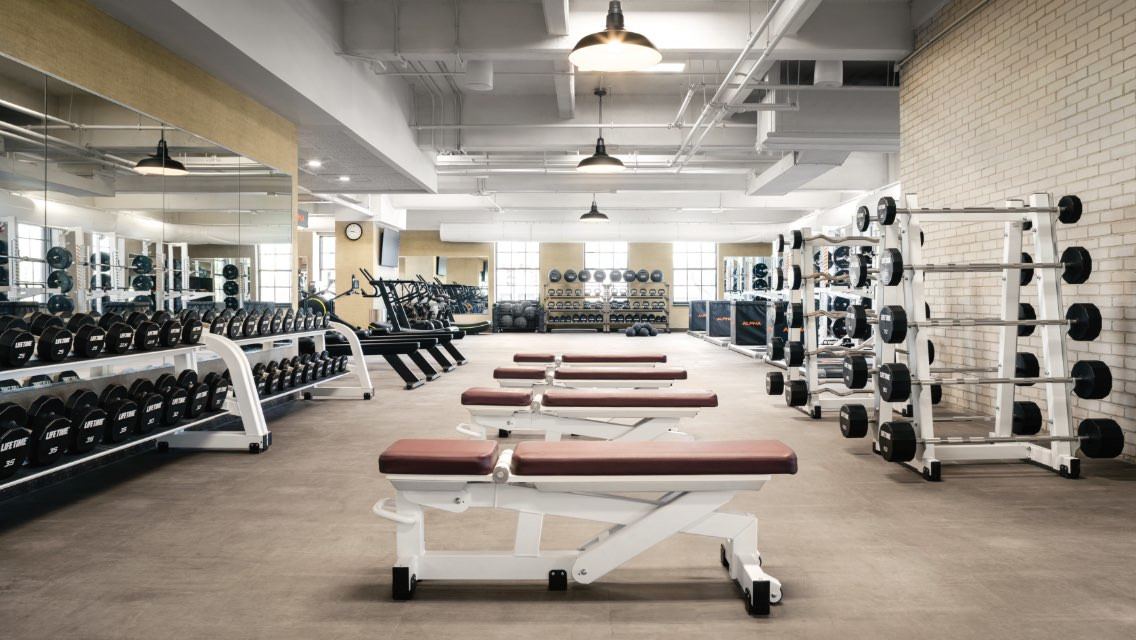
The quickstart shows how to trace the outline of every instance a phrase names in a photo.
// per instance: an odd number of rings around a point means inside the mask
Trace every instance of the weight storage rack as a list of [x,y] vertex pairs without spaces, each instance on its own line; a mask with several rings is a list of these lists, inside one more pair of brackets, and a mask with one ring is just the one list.
[[[788,328],[801,330],[799,342],[770,342],[770,359],[784,362],[787,373],[771,372],[767,375],[767,390],[772,396],[782,392],[787,405],[802,411],[814,419],[821,419],[824,410],[840,410],[844,405],[853,404],[868,405],[872,403],[872,390],[848,389],[837,371],[824,370],[822,356],[832,358],[852,354],[871,354],[871,343],[863,343],[841,346],[831,331],[836,320],[844,321],[845,313],[828,309],[830,300],[861,296],[850,289],[832,287],[833,282],[848,282],[848,269],[839,275],[823,261],[813,261],[812,256],[823,248],[846,247],[851,251],[859,251],[862,246],[878,244],[877,238],[862,236],[832,236],[813,233],[810,227],[792,231],[792,265],[788,265],[774,278],[789,289],[789,297],[784,314]],[[784,235],[778,241],[778,250],[784,252]]]
[[[1037,325],[1042,351],[1039,385],[1044,387],[1049,436],[1025,437],[1014,435],[1015,384],[998,383],[993,420],[984,417],[940,418],[944,423],[986,419],[994,425],[987,438],[937,437],[931,385],[913,383],[910,388],[909,423],[917,438],[913,460],[900,462],[929,480],[940,481],[942,461],[1026,461],[1054,471],[1065,478],[1078,478],[1080,471],[1079,459],[1074,455],[1080,443],[1073,423],[1068,379],[1070,374],[1064,322]],[[1022,262],[1022,240],[1025,232],[1032,234],[1038,299],[1038,319],[1064,318],[1061,291],[1061,262],[1055,230],[1058,214],[1048,194],[1031,194],[1028,206],[1021,200],[1006,200],[1004,210],[937,209],[920,211],[916,194],[907,194],[897,206],[895,224],[880,224],[880,258],[885,247],[899,247],[905,264],[922,265],[921,222],[1000,222],[1004,225],[1002,265]],[[904,339],[910,376],[917,380],[929,380],[933,374],[929,357],[928,321],[923,269],[916,267],[904,269],[900,286],[888,287],[877,279],[877,309],[883,309],[883,303],[902,305],[908,322]],[[873,452],[881,453],[884,446],[892,446],[890,433],[883,433],[881,417],[904,413],[903,403],[889,403],[880,395],[879,363],[895,362],[896,347],[885,342],[877,325],[875,389],[869,423]],[[1019,327],[1013,324],[1000,325],[995,378],[1016,378]],[[1018,321],[1023,288],[1019,268],[1001,269],[1000,321]],[[965,382],[983,383],[979,377]]]
[[[198,371],[215,358],[201,357],[207,352],[214,352],[229,371],[231,382],[226,401],[221,411],[144,434],[135,435],[119,443],[98,445],[91,451],[81,454],[67,454],[53,465],[42,467],[24,466],[12,476],[0,481],[0,492],[151,441],[156,441],[160,450],[174,448],[245,451],[257,454],[268,449],[273,441],[263,413],[263,403],[300,393],[306,399],[342,398],[370,400],[374,392],[358,338],[349,327],[332,321],[327,327],[309,331],[252,337],[233,340],[221,335],[204,332],[200,344],[84,359],[69,357],[62,362],[41,364],[35,359],[22,368],[5,370],[3,374],[23,376],[48,375],[70,370],[86,371],[88,376],[68,385],[66,389],[89,388],[98,391],[121,376],[138,375],[141,370],[157,372],[161,367],[172,367],[175,373],[187,369]],[[294,387],[272,396],[259,397],[249,357],[270,353],[277,357],[298,355],[300,338],[314,339],[317,354],[323,350],[326,330],[338,332],[346,338],[351,348],[351,364],[346,372]],[[242,428],[236,431],[203,429],[232,416],[239,418]],[[349,379],[352,375],[357,379],[356,385],[328,385],[333,381]],[[259,344],[261,350],[245,349]]]

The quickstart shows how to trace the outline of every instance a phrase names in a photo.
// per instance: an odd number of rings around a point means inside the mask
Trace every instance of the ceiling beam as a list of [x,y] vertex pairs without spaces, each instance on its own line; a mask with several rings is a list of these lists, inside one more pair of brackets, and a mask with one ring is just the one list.
[[547,33],[554,36],[567,36],[569,33],[569,0],[542,0],[543,10]]
[[[561,119],[567,120],[575,118],[575,74],[557,75],[552,76],[555,89],[557,104],[558,114]],[[566,61],[557,61],[554,65],[556,71],[570,71],[572,65]]]

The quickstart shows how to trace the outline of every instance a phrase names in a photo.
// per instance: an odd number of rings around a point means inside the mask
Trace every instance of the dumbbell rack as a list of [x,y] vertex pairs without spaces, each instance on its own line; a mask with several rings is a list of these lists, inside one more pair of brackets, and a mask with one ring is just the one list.
[[[594,284],[578,282],[566,283],[562,281],[555,283],[544,283],[544,306],[546,310],[545,325],[546,331],[550,332],[555,329],[585,328],[598,330],[603,330],[605,317],[601,317],[601,322],[571,322],[571,315],[580,315],[597,314],[603,316],[607,304],[603,295],[589,295],[585,293]],[[552,309],[555,301],[569,301],[581,303],[581,308],[575,309]],[[560,288],[573,289],[580,288],[582,295],[553,295],[552,291]],[[585,309],[582,304],[589,301],[602,301],[601,309]]]
[[[670,284],[662,282],[654,282],[644,283],[637,281],[631,282],[616,283],[623,284],[627,290],[627,295],[616,296],[611,294],[612,283],[606,283],[605,288],[605,298],[604,315],[606,331],[620,331],[632,326],[634,322],[626,321],[619,323],[614,322],[610,319],[614,313],[622,313],[627,316],[634,313],[660,315],[665,319],[661,327],[655,327],[660,331],[669,333],[670,305]],[[630,307],[631,301],[649,301],[662,303],[662,309],[634,309]],[[610,303],[613,298],[619,298],[629,303],[629,308],[625,309],[612,309]],[[663,295],[630,295],[632,287],[643,294],[653,288],[663,292]]]
[[[59,363],[39,364],[34,360],[26,367],[3,371],[22,377],[73,370],[88,371],[88,376],[68,387],[98,387],[99,379],[136,373],[139,366],[150,368],[171,367],[176,371],[188,369],[199,370],[199,365],[208,361],[199,357],[205,351],[216,352],[230,373],[232,391],[220,412],[134,437],[120,443],[98,445],[92,451],[78,455],[68,454],[57,463],[44,467],[24,467],[13,476],[0,481],[0,492],[154,440],[160,448],[176,448],[264,452],[271,444],[272,438],[264,417],[263,403],[298,393],[309,399],[331,398],[370,399],[374,392],[358,338],[350,328],[332,321],[326,329],[252,337],[234,340],[205,331],[202,344],[86,359],[70,357]],[[258,395],[248,355],[242,347],[260,344],[263,350],[288,345],[298,350],[299,338],[313,338],[317,353],[325,349],[324,337],[327,330],[336,331],[346,338],[351,347],[351,368],[346,372],[327,377],[263,398]],[[191,430],[233,416],[240,418],[242,426],[240,431]],[[326,383],[344,378],[353,374],[358,378],[358,386],[326,386]]]
[[[947,214],[897,212],[897,224],[883,225],[884,235],[897,243],[907,264],[922,264],[921,222],[1005,222],[1002,263],[1016,263],[1022,258],[1022,235],[1027,228],[1032,231],[1037,263],[1059,264],[1054,214],[1027,211],[1006,214],[970,213],[962,211]],[[1074,441],[1051,441],[1048,447],[1028,442],[994,442],[978,444],[922,443],[917,445],[915,459],[901,464],[921,473],[928,480],[941,480],[941,461],[1024,460],[1051,469],[1066,477],[1078,477],[1079,461],[1074,455],[1078,444]],[[1044,383],[1048,413],[1048,429],[1051,436],[1070,437],[1075,435],[1068,389],[1065,383],[1049,382]],[[1042,352],[1042,375],[1049,377],[1069,376],[1064,325],[1040,325]],[[1036,278],[1040,319],[1062,316],[1059,267],[1038,266]],[[935,420],[930,387],[912,384],[910,393],[911,423],[919,439],[935,438]],[[925,324],[928,319],[922,272],[904,271],[902,283],[902,304],[910,322]],[[927,333],[918,326],[909,326],[906,333],[907,365],[914,379],[931,378]],[[998,384],[991,437],[1012,437],[1015,384]],[[1000,328],[996,377],[1014,377],[1018,338],[1017,326],[1007,325]],[[1001,320],[1017,320],[1021,291],[1018,270],[1002,270]],[[1029,208],[1050,208],[1052,204],[1049,194],[1032,194],[1029,203]],[[894,406],[882,401],[877,388],[876,416],[890,416]],[[918,209],[917,195],[908,193],[896,207],[906,210]],[[879,451],[881,419],[872,421],[873,451]],[[878,353],[876,362],[894,362],[894,347],[891,354]],[[1022,200],[1007,200],[1004,207],[1011,209],[1024,206]],[[877,284],[877,289],[896,289]]]
[[[839,411],[842,406],[849,404],[871,405],[874,400],[872,390],[857,390],[846,387],[841,379],[821,378],[819,374],[819,356],[809,355],[820,349],[818,326],[823,321],[827,323],[826,315],[807,315],[822,312],[818,303],[820,293],[830,287],[818,287],[816,275],[823,272],[817,271],[812,256],[819,248],[846,246],[858,249],[869,240],[860,236],[844,238],[814,235],[811,229],[806,227],[799,230],[801,245],[793,250],[802,275],[800,285],[795,291],[791,287],[788,313],[800,308],[803,317],[799,320],[791,320],[790,327],[795,324],[801,325],[804,348],[803,375],[799,374],[797,367],[788,367],[784,391],[787,402],[793,392],[804,384],[806,399],[805,405],[793,407],[816,419],[820,419],[825,409]],[[862,344],[847,348],[856,351],[868,349],[867,345]],[[792,280],[792,268],[788,268],[786,280]],[[786,363],[788,360],[788,344],[786,344]],[[831,345],[823,345],[827,348],[839,349]]]

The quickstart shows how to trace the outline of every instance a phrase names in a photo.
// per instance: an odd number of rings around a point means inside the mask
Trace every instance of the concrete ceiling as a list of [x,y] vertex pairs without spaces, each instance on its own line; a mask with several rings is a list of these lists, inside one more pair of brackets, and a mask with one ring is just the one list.
[[[629,236],[662,220],[711,225],[732,236],[741,224],[771,236],[786,222],[895,181],[894,156],[898,148],[898,76],[891,65],[912,50],[912,20],[923,21],[943,4],[938,0],[784,0],[749,53],[741,55],[753,31],[765,21],[772,2],[719,0],[629,0],[622,3],[628,29],[648,35],[679,73],[600,74],[575,70],[566,59],[578,38],[603,27],[607,0],[148,0],[92,0],[100,7],[300,124],[300,186],[308,192],[362,202],[366,194],[391,194],[388,205],[404,211],[411,228],[438,228],[446,222],[556,224],[578,217],[593,195]],[[630,169],[615,176],[584,176],[573,167],[594,148],[598,116],[593,88],[606,88],[603,118],[606,144]],[[822,88],[811,85],[812,61],[849,61],[884,73],[855,74],[857,86]],[[464,67],[470,60],[493,62],[493,90],[475,91],[465,87]],[[320,159],[322,168],[307,170],[305,161]],[[736,199],[730,208],[717,203],[726,197]],[[752,68],[747,86],[736,84]],[[723,83],[735,63],[739,72]]]

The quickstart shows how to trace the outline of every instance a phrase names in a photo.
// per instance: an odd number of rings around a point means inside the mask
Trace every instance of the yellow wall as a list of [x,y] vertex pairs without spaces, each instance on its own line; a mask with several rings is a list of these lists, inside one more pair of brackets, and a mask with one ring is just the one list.
[[[434,256],[480,258],[489,261],[487,277],[490,301],[494,300],[494,243],[477,243],[445,242],[441,240],[438,231],[402,231],[400,239],[400,256]],[[447,276],[446,281],[453,281],[451,277]]]
[[297,258],[296,262],[299,270],[299,265],[305,265],[307,272],[307,282],[311,282],[314,275],[314,257],[315,233],[310,231],[302,230],[298,230],[295,236],[295,251]]
[[716,289],[718,298],[722,299],[725,295],[724,276],[724,259],[728,257],[768,257],[772,255],[772,243],[718,243],[717,248],[717,261],[716,268],[717,280]]
[[[646,269],[650,271],[657,269],[662,270],[664,275],[664,282],[672,286],[671,295],[673,301],[673,247],[671,243],[629,243],[628,252],[629,267],[633,270]],[[675,306],[669,302],[669,325],[671,329],[685,330],[688,325],[687,307]]]
[[[358,269],[365,268],[378,277],[378,264],[380,233],[380,227],[374,223],[361,223],[363,234],[357,241],[348,240],[344,231],[349,222],[337,222],[335,226],[336,244],[336,292],[345,291],[350,285],[353,274],[363,280]],[[335,302],[337,315],[352,325],[366,327],[372,320],[372,310],[382,305],[381,298],[367,298],[357,295],[351,295],[340,298]],[[365,291],[371,290],[367,283],[361,282]]]
[[[547,275],[553,269],[558,269],[562,273],[569,269],[578,271],[584,267],[584,243],[540,243],[540,280],[541,284],[548,282]],[[543,296],[543,286],[541,292]]]

